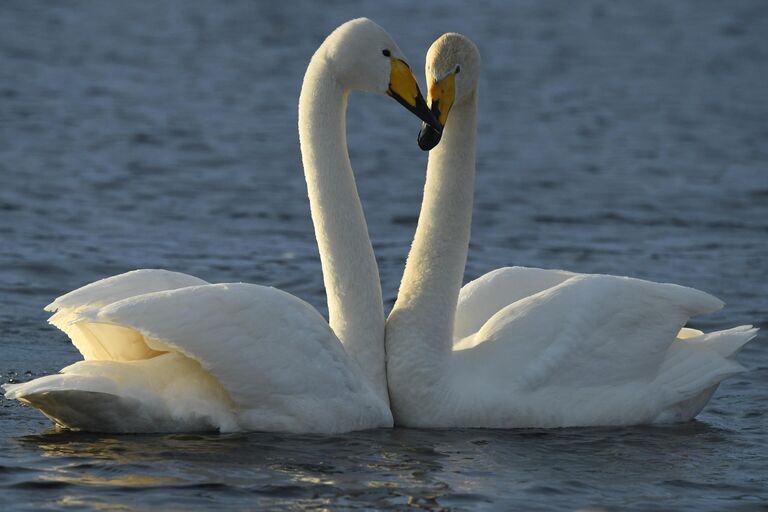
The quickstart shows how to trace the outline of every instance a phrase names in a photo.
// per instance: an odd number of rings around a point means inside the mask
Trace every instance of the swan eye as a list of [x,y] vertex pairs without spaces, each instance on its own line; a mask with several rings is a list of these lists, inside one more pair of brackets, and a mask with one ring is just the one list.
[[459,74],[461,69],[459,65],[457,65],[455,70],[455,74]]
[[382,49],[382,54],[386,57],[390,57],[391,55],[391,53],[389,49],[384,49],[383,51]]

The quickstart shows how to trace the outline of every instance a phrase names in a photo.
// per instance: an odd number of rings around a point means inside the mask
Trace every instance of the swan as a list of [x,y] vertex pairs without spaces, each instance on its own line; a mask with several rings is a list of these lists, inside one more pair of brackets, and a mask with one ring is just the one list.
[[5,396],[35,407],[59,425],[78,430],[109,432],[232,431],[245,430],[328,433],[393,426],[387,395],[384,348],[384,313],[378,272],[353,176],[346,145],[345,120],[349,91],[360,90],[388,94],[425,121],[435,123],[401,50],[383,29],[368,19],[347,21],[328,36],[310,60],[299,99],[299,131],[302,156],[328,300],[329,323],[309,304],[279,289],[251,284],[211,284],[192,276],[163,270],[143,269],[103,279],[59,297],[45,309],[54,313],[49,321],[69,336],[84,359],[52,375],[5,387]]
[[442,140],[429,154],[426,183],[420,216],[396,302],[386,322],[387,376],[395,425],[414,427],[487,427],[498,428],[626,425],[690,420],[703,408],[722,379],[745,370],[732,357],[757,331],[746,325],[709,334],[683,327],[690,316],[716,311],[724,304],[709,294],[686,287],[615,276],[578,274],[565,271],[515,267],[497,269],[461,287],[470,233],[475,167],[476,112],[480,55],[474,44],[464,36],[452,33],[441,36],[429,49],[426,62],[428,101],[444,131],[424,125],[418,139],[422,149],[429,150]]

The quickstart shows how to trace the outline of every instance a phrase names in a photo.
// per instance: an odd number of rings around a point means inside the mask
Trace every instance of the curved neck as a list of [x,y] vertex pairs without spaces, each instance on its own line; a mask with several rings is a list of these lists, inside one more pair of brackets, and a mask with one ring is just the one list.
[[[430,152],[423,201],[414,240],[407,261],[396,303],[387,321],[387,351],[390,362],[406,353],[415,366],[407,370],[412,376],[419,371],[418,364],[427,372],[431,372],[452,352],[454,318],[468,251],[474,190],[477,91],[453,107],[440,144]],[[399,360],[396,366],[403,368]]]
[[320,254],[329,312],[329,324],[344,345],[350,356],[357,361],[374,390],[388,404],[385,369],[383,303],[378,270],[348,155],[346,136],[346,110],[349,90],[341,86],[334,76],[326,58],[325,50],[322,45],[312,58],[304,78],[299,103],[299,133],[301,150],[313,221]]

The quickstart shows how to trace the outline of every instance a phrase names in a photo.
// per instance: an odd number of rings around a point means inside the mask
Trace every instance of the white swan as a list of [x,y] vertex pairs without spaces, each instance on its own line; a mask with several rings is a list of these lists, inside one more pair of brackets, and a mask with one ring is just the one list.
[[[683,327],[690,316],[718,310],[723,302],[698,290],[616,276],[575,274],[563,271],[515,267],[495,270],[461,288],[469,240],[474,180],[477,85],[480,63],[479,52],[469,40],[457,34],[445,34],[431,46],[427,58],[428,101],[444,126],[441,144],[430,153],[421,214],[395,306],[386,322],[387,371],[392,411],[397,425],[420,427],[548,427],[634,424],[690,420],[702,409],[721,380],[745,369],[730,357],[757,332],[747,326],[706,334]],[[418,139],[423,149],[431,149],[439,140],[439,133],[425,126]]]
[[340,26],[322,44],[312,58],[305,76],[299,104],[299,131],[313,219],[319,245],[330,313],[330,326],[310,304],[275,288],[246,284],[210,284],[192,276],[161,270],[138,270],[95,282],[58,298],[45,309],[55,312],[49,322],[66,332],[85,359],[55,374],[21,384],[5,386],[6,396],[36,407],[58,424],[80,430],[119,432],[148,432],[206,430],[248,430],[331,433],[393,425],[388,403],[384,360],[384,314],[378,272],[347,153],[345,123],[348,93],[353,89],[389,94],[425,121],[435,122],[398,47],[382,28],[367,19],[357,19]]

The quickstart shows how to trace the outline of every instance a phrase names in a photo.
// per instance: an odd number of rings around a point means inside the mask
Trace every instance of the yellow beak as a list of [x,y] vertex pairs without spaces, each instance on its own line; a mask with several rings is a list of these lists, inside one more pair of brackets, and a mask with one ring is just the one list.
[[391,58],[391,67],[389,87],[387,93],[407,109],[413,113],[423,121],[433,127],[437,130],[441,131],[442,127],[430,110],[419,89],[415,78],[407,63],[399,59]]
[[451,108],[454,102],[455,96],[455,73],[450,73],[439,81],[434,81],[428,84],[428,95],[427,100],[432,112],[438,119],[442,127],[445,126]]
[[417,139],[420,148],[425,151],[429,151],[439,144],[442,136],[442,129],[445,125],[447,121],[448,115],[455,99],[455,73],[451,73],[442,79],[437,81],[428,76],[428,95],[427,99],[431,112],[438,122],[441,128],[439,129],[434,129],[426,123],[422,126]]

